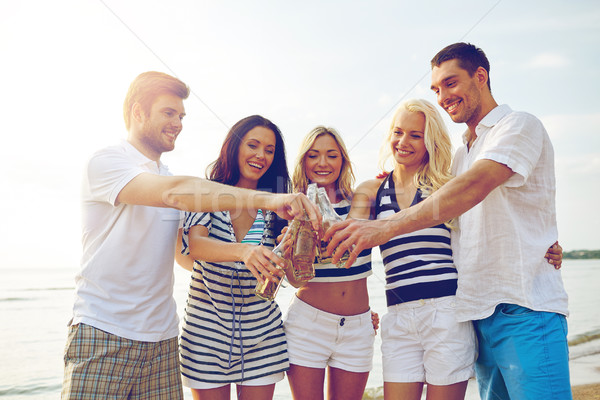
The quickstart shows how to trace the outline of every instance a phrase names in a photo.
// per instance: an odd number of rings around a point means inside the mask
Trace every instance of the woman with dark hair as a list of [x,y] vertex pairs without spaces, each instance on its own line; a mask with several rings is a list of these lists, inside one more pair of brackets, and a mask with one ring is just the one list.
[[[189,292],[180,345],[183,384],[191,388],[194,399],[229,399],[231,383],[237,384],[238,399],[272,399],[275,383],[283,379],[289,365],[280,309],[276,302],[263,300],[253,294],[253,290],[262,276],[281,275],[272,263],[283,265],[283,260],[271,252],[280,229],[276,225],[276,215],[269,211],[257,209],[245,209],[240,212],[186,213],[179,237],[183,249],[176,261],[193,272]],[[207,172],[211,180],[238,187],[280,193],[289,191],[290,185],[283,139],[276,125],[261,116],[255,115],[243,119],[234,125],[226,137],[218,159],[210,165]]]
[[256,189],[266,191],[280,193],[289,193],[291,184],[287,168],[285,150],[283,139],[279,128],[269,120],[258,115],[254,115],[243,119],[237,122],[231,129],[224,142],[218,159],[209,165],[207,169],[207,175],[211,180],[229,185],[236,186],[240,178],[240,170],[238,156],[245,134],[257,127],[261,127],[273,132],[275,139],[275,147],[271,167],[258,180]]

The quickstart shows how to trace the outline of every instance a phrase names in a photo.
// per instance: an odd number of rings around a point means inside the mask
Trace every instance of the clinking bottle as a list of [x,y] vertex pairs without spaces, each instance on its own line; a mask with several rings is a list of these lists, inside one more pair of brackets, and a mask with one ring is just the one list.
[[[285,233],[280,243],[272,250],[275,254],[284,259],[285,266],[283,269],[290,284],[297,288],[303,285],[315,276],[314,263],[317,251],[317,236],[310,222],[305,214],[303,218],[295,218]],[[255,295],[265,300],[274,300],[283,278],[276,276],[265,276],[263,283],[258,282],[254,291]],[[275,267],[281,269],[280,265]]]
[[[291,270],[286,275],[289,282],[295,287],[300,287],[315,276],[314,264],[318,249],[318,244],[317,235],[312,226],[305,212],[303,217],[294,219],[290,225],[286,234],[290,233],[291,249]],[[317,184],[309,184],[307,188],[307,197],[314,203],[316,203],[317,197]]]
[[[258,281],[254,292],[256,296],[264,300],[270,301],[274,300],[283,280],[283,277],[275,276],[264,276],[264,280],[262,284]],[[283,259],[286,267],[282,269],[285,271],[290,269],[290,261],[285,258],[285,243],[287,239],[289,231],[288,229],[284,235],[280,243],[271,251]],[[277,269],[282,270],[280,266],[273,263]]]
[[317,235],[313,228],[305,213],[304,218],[298,218],[293,220],[289,228],[292,243],[291,256],[291,276],[287,277],[294,286],[301,285],[311,279],[315,276],[314,263],[317,252]]
[[[343,219],[338,215],[328,197],[324,187],[319,187],[317,193],[317,203],[323,218],[322,225],[325,232],[332,225],[337,222],[343,221]],[[330,241],[320,241],[320,246],[318,254],[318,262],[321,264],[332,263],[332,256],[324,256],[327,247]],[[344,266],[350,255],[350,254],[347,250],[336,265],[340,268]]]

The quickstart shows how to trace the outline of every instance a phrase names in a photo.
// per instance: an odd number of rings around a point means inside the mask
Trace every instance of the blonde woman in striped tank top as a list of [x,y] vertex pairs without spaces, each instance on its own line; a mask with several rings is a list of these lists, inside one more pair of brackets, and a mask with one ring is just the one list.
[[[464,400],[468,380],[473,377],[477,346],[475,334],[471,321],[459,322],[455,316],[454,301],[457,286],[458,274],[453,262],[450,234],[453,223],[449,222],[395,237],[380,246],[386,277],[385,289],[388,309],[381,322],[384,392],[385,399],[419,400],[427,383],[427,400]],[[452,152],[450,139],[440,114],[430,102],[413,98],[402,103],[394,115],[382,148],[380,164],[385,171],[385,161],[393,158],[393,171],[363,183],[357,188],[352,205],[351,216],[355,217],[371,213],[371,219],[383,219],[418,203],[452,179],[450,171]],[[550,248],[549,253],[557,249]]]
[[[284,319],[290,362],[288,377],[293,397],[297,399],[323,399],[326,373],[328,378],[327,387],[327,399],[361,400],[372,364],[373,344],[379,316],[370,312],[366,279],[371,273],[370,249],[361,253],[357,261],[350,268],[340,268],[332,264],[315,264],[315,277],[297,291]],[[326,190],[328,196],[337,213],[344,219],[348,215],[353,193],[352,188],[354,177],[346,148],[340,136],[334,129],[318,126],[303,139],[293,175],[294,191],[305,193],[309,183],[315,183]]]

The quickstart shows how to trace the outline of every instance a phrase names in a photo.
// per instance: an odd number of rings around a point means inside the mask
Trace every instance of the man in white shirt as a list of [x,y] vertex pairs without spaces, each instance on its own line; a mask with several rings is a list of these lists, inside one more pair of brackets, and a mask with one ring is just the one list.
[[[131,84],[124,103],[124,117],[128,134],[127,140],[96,152],[88,162],[82,185],[83,253],[81,270],[76,278],[75,302],[65,354],[65,374],[62,393],[62,399],[98,398],[149,399],[183,399],[178,354],[178,320],[173,293],[173,265],[180,210],[202,212],[222,210],[236,210],[247,207],[269,209],[288,219],[307,211],[313,221],[319,220],[318,213],[305,196],[296,194],[274,194],[240,189],[193,177],[173,176],[160,160],[161,153],[173,150],[185,113],[183,102],[189,95],[189,88],[178,79],[163,73],[150,71],[140,74]],[[271,252],[265,252],[261,274],[279,274],[270,261],[283,265],[282,260]]]
[[466,123],[468,128],[463,137],[465,145],[457,151],[453,166],[456,177],[424,201],[385,220],[371,221],[348,221],[340,224],[326,233],[324,240],[333,237],[329,250],[336,248],[334,263],[346,249],[351,249],[353,257],[365,248],[385,243],[391,237],[427,227],[458,217],[457,227],[452,234],[453,256],[458,270],[457,317],[460,321],[473,320],[479,343],[479,356],[475,366],[482,399],[571,399],[569,375],[566,318],[568,314],[567,297],[559,271],[548,267],[544,258],[547,248],[557,240],[555,201],[554,154],[548,135],[540,121],[532,115],[513,111],[506,105],[498,106],[492,95],[489,80],[489,63],[482,50],[470,44],[456,43],[441,50],[432,60],[432,90],[436,93],[438,103],[456,123]]

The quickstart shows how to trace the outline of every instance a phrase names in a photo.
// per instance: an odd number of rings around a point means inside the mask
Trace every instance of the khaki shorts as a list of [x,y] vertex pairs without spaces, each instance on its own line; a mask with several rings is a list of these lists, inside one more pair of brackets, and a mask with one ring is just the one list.
[[328,366],[358,373],[369,372],[372,368],[373,348],[375,333],[372,323],[370,311],[355,316],[343,316],[325,312],[313,307],[294,296],[284,320],[284,328],[288,345],[288,356],[291,364],[307,367],[324,369]]
[[143,342],[126,339],[83,324],[70,326],[64,357],[65,366],[61,399],[134,399],[138,400],[183,399],[183,394],[180,375],[178,352],[178,337],[158,342]]
[[474,376],[474,365],[477,353],[476,338],[472,322],[457,322],[454,311],[454,296],[413,301],[388,307],[388,311],[381,319],[383,374],[384,382],[425,382],[435,385],[448,385],[464,381]]

